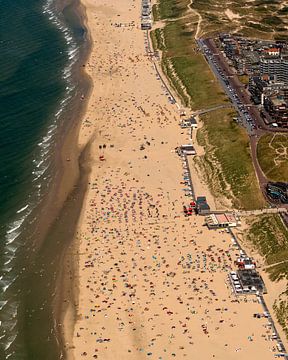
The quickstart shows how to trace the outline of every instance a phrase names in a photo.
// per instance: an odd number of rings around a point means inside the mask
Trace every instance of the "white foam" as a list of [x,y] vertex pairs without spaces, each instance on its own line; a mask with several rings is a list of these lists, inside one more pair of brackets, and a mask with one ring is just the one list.
[[7,235],[6,236],[6,244],[8,245],[14,242],[20,234],[20,230],[19,232],[13,234]]
[[44,159],[43,159],[39,161],[36,165],[37,169],[38,168],[44,163]]
[[48,127],[48,132],[47,132],[49,135],[54,133],[57,128],[57,125],[55,124],[53,124]]
[[[17,336],[17,334],[16,334],[9,336],[8,340],[9,339],[5,346],[5,348],[4,348],[6,352],[8,350],[15,340]],[[10,355],[11,357],[11,354]]]
[[37,180],[48,170],[49,166],[46,167],[42,169],[32,171],[32,174],[36,176],[34,178],[33,181],[35,182]]
[[8,359],[15,354],[14,350],[12,353],[6,355],[6,360]]
[[20,227],[25,219],[24,217],[20,219],[15,221],[9,226],[9,230],[7,230],[7,234],[9,234],[20,228]]
[[60,117],[58,116],[63,112],[63,108],[60,108],[55,114],[56,117]]
[[3,293],[5,293],[8,288],[15,282],[18,277],[18,275],[15,276],[11,279],[7,279],[6,281],[2,279],[1,281],[2,285],[1,288],[2,286]]
[[16,212],[18,214],[26,210],[29,206],[29,204],[26,205],[20,209]]
[[3,309],[6,304],[7,304],[8,300],[3,300],[5,301],[0,301],[0,311]]
[[16,254],[14,253],[17,251],[18,247],[16,246],[13,245],[15,244],[10,244],[6,246],[6,251],[4,252],[9,254],[10,253]]
[[25,220],[27,216],[31,213],[31,209],[30,211],[27,211],[27,210],[29,206],[26,205],[24,211],[24,207],[22,208],[21,213],[23,213],[26,209],[26,211],[23,216],[19,219],[16,220],[9,225],[6,234],[5,239],[6,237],[6,245],[13,243],[18,236],[20,235],[21,231],[19,230],[21,226]]
[[11,257],[3,263],[5,264],[3,265],[8,265],[12,260],[13,262],[14,257],[15,256]]

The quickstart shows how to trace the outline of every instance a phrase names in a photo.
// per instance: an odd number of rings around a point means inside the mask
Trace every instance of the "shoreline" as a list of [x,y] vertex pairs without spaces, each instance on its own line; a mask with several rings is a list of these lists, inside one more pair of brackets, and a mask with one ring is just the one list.
[[[178,219],[178,215],[173,215],[173,211],[180,212],[179,202],[186,200],[179,190],[174,188],[174,183],[181,180],[181,167],[178,159],[171,154],[175,144],[182,144],[185,137],[181,136],[177,122],[178,110],[165,103],[165,94],[159,95],[160,86],[155,79],[152,81],[150,65],[147,59],[142,58],[141,49],[140,39],[142,34],[132,35],[128,33],[129,30],[119,29],[118,33],[112,27],[110,31],[106,17],[109,17],[111,27],[113,21],[117,20],[116,16],[121,16],[121,23],[129,23],[129,16],[124,14],[117,6],[112,3],[102,5],[101,3],[92,5],[89,0],[85,0],[84,4],[88,17],[88,25],[94,27],[91,31],[92,41],[98,44],[99,57],[92,51],[87,61],[89,74],[94,71],[94,91],[95,84],[99,85],[98,92],[92,93],[87,105],[87,112],[79,134],[79,144],[83,146],[92,133],[98,133],[97,144],[92,141],[90,153],[93,168],[89,174],[88,187],[84,197],[82,210],[77,225],[77,235],[74,239],[74,249],[78,249],[78,260],[74,262],[74,270],[78,272],[77,281],[74,285],[75,312],[77,320],[74,324],[74,336],[71,340],[71,331],[65,333],[65,329],[69,328],[73,322],[69,316],[63,318],[64,322],[65,343],[68,348],[68,359],[78,358],[85,355],[108,359],[121,358],[138,359],[150,354],[148,337],[155,336],[151,341],[156,342],[157,335],[154,328],[149,325],[149,319],[153,319],[163,331],[163,322],[168,330],[169,322],[162,314],[158,304],[154,303],[154,296],[160,292],[155,283],[151,286],[153,290],[149,300],[139,287],[143,288],[148,292],[148,286],[146,287],[145,280],[138,279],[142,273],[135,273],[133,269],[143,263],[144,268],[151,280],[156,277],[158,283],[167,284],[165,278],[155,270],[150,273],[148,269],[154,266],[152,261],[148,261],[148,257],[157,258],[161,256],[157,249],[162,247],[161,253],[169,265],[170,269],[175,269],[176,282],[181,288],[173,288],[180,297],[184,296],[191,309],[191,299],[185,296],[189,290],[186,283],[190,278],[184,275],[186,270],[179,276],[177,275],[172,252],[179,251],[179,256],[186,247],[190,247],[192,252],[206,255],[205,240],[212,237],[220,254],[224,248],[224,244],[230,251],[229,236],[220,232],[211,232],[204,230],[200,218],[193,218],[192,229],[187,220]],[[189,349],[197,354],[201,351],[210,355],[207,345],[214,344],[217,357],[223,359],[226,355],[226,348],[220,345],[223,336],[238,351],[237,342],[245,344],[245,339],[235,339],[233,333],[237,322],[237,333],[245,328],[247,324],[250,332],[250,324],[254,334],[254,330],[257,344],[248,353],[243,350],[237,358],[243,359],[249,356],[258,356],[260,351],[263,359],[270,358],[262,347],[268,346],[260,336],[262,323],[256,324],[249,318],[250,312],[259,311],[260,307],[251,300],[245,305],[244,300],[234,305],[223,273],[215,274],[211,269],[211,274],[201,275],[206,287],[210,287],[209,283],[214,281],[215,287],[219,293],[219,302],[208,295],[204,296],[203,305],[207,305],[202,315],[209,322],[216,326],[207,314],[213,312],[211,303],[217,306],[229,306],[229,313],[221,312],[220,319],[227,323],[220,331],[220,338],[212,336],[213,340],[202,339],[203,334],[192,334],[200,344],[195,346],[188,340],[183,347],[181,343],[183,336],[179,332],[173,333],[174,343],[180,350]],[[129,192],[133,193],[133,199],[140,197],[141,204],[139,209],[145,201],[145,195],[141,193],[143,187],[153,206],[159,211],[158,215],[153,214],[148,206],[149,211],[143,215],[141,209],[139,215],[132,214],[128,219],[122,217],[121,211],[126,212],[126,203],[121,209],[124,194],[128,197]],[[164,299],[158,295],[162,302],[169,304],[168,308],[175,310],[177,321],[190,321],[190,316],[179,320],[178,313],[184,314],[185,312],[179,304],[179,299],[171,293],[171,299]],[[171,232],[177,234],[176,238],[170,240],[172,244],[178,238],[177,247],[169,244],[165,237],[164,227],[160,232],[161,225],[160,218],[166,223],[168,229],[170,225],[168,219],[174,224]],[[136,93],[135,84],[131,84],[131,79],[133,72],[138,81],[149,78],[151,87],[147,86],[142,82],[144,89],[141,94]],[[148,238],[138,231],[139,227],[147,232],[147,236],[153,238],[158,236],[161,240],[154,243],[149,240],[147,248],[138,244],[134,244],[134,238],[138,238],[138,242],[145,242]],[[122,241],[115,244],[115,237],[108,235],[115,230],[115,225],[118,232],[116,237],[124,237],[124,231],[133,230],[133,234],[126,238],[123,245]],[[153,353],[160,354],[162,346],[174,350],[170,345],[172,337],[168,342],[162,341],[164,331],[159,338],[160,345],[154,348]],[[121,60],[119,54],[113,47],[113,40],[115,45],[125,47],[129,61]],[[142,141],[146,142],[144,152],[151,160],[151,169],[142,157],[141,149],[136,149]],[[99,162],[99,144],[104,144],[108,143],[105,153],[106,162]],[[116,195],[118,202],[114,202],[115,198],[109,196],[110,189],[118,189],[122,191],[120,197]],[[145,226],[145,219],[151,221],[150,216],[157,226],[157,230]],[[192,300],[193,308],[202,313],[200,297],[196,302]],[[99,215],[94,208],[95,204],[101,205],[105,215]],[[126,89],[129,94],[125,101],[117,92],[117,85],[124,95]],[[143,310],[139,298],[135,297],[137,286],[140,293],[141,302],[146,303],[147,307]],[[126,296],[127,292],[131,295],[125,301],[131,306],[126,308],[120,296]],[[139,122],[127,121],[128,114],[141,119]],[[105,41],[102,46],[107,48],[112,52],[106,54],[101,52],[101,41]],[[101,25],[94,23],[99,21],[104,29],[106,24],[109,35],[101,33]],[[156,140],[158,150],[146,149]],[[114,216],[104,210],[113,204]],[[121,81],[118,77],[122,70],[126,75],[127,79]],[[130,327],[126,312],[135,320]],[[162,207],[167,207],[168,210],[160,209],[157,200],[157,195],[161,201]],[[188,240],[183,232],[183,227],[191,236],[192,240]],[[126,8],[135,12],[130,2],[126,1]],[[243,319],[233,316],[239,312],[243,313]],[[170,290],[163,290],[164,296],[169,297]],[[97,108],[97,103],[103,103],[104,110]],[[177,132],[172,136],[165,127]],[[89,16],[97,19],[89,25]],[[123,289],[120,277],[125,279],[126,283]],[[128,265],[120,260],[115,263],[115,259],[122,259],[126,259]],[[199,333],[201,323],[195,319]],[[111,63],[105,62],[105,55],[111,59]],[[115,267],[115,273],[110,280],[110,273]],[[117,119],[117,124],[109,128],[113,123],[113,118]],[[120,32],[127,31],[127,40]],[[127,223],[126,228],[119,224],[123,221]],[[139,70],[137,61],[141,63],[143,69]],[[124,311],[111,310],[117,306],[118,310],[122,307]],[[160,167],[163,174],[155,174]],[[135,217],[136,227],[130,223]],[[95,69],[99,66],[101,70],[98,75]],[[167,168],[162,168],[162,162],[167,163]],[[132,26],[133,33],[140,30]],[[136,49],[133,54],[132,41],[135,45]],[[154,108],[160,106],[159,114]],[[126,111],[117,113],[117,108]],[[147,354],[142,353],[147,345]],[[128,266],[132,259],[135,264]],[[95,336],[96,332],[98,335],[95,346]],[[114,211],[117,204],[120,210]],[[98,35],[93,39],[93,32]],[[168,191],[167,199],[163,196]],[[133,98],[131,105],[129,95]],[[117,287],[122,289],[122,293],[118,291]],[[162,124],[161,117],[166,119]],[[95,221],[99,226],[92,225]],[[113,143],[113,149],[108,146]],[[125,178],[126,186],[122,184]],[[94,123],[90,120],[93,115]],[[122,276],[118,277],[117,270]],[[105,285],[100,286],[101,280]],[[160,105],[152,101],[159,101]],[[161,324],[157,317],[161,317]],[[156,161],[161,163],[155,166]],[[136,207],[135,213],[140,210]],[[225,290],[220,288],[226,285]],[[105,83],[111,81],[112,85]],[[154,119],[156,126],[150,118]],[[214,316],[218,318],[217,311]],[[204,185],[199,184],[199,189]],[[197,242],[200,237],[202,242]],[[139,247],[142,252],[137,252]],[[164,238],[164,244],[160,241]],[[171,285],[175,285],[173,279]],[[175,356],[171,352],[169,356]],[[133,20],[137,19],[134,14]],[[146,173],[149,178],[144,177]],[[137,261],[133,259],[138,256]],[[112,219],[116,216],[116,221]],[[86,255],[84,260],[82,255]]]
[[[91,142],[89,138],[85,143],[79,144],[79,136],[80,130],[87,112],[90,98],[94,88],[94,84],[89,74],[86,70],[86,65],[93,51],[93,42],[87,21],[86,7],[82,1],[77,0],[74,9],[81,21],[81,26],[85,27],[86,37],[84,44],[86,48],[79,62],[79,78],[84,77],[86,80],[88,90],[85,94],[85,100],[80,100],[83,104],[81,111],[77,113],[79,118],[70,140],[66,141],[66,137],[64,136],[68,149],[73,148],[74,162],[72,170],[61,178],[64,179],[63,190],[66,189],[65,180],[69,178],[69,175],[77,170],[77,178],[74,182],[70,192],[67,196],[62,208],[60,215],[56,222],[56,226],[60,228],[55,232],[62,232],[63,225],[61,221],[65,223],[68,219],[68,224],[64,224],[65,233],[69,232],[70,224],[70,213],[74,214],[75,222],[73,225],[73,229],[68,236],[72,239],[67,246],[67,249],[63,251],[62,260],[63,267],[60,274],[58,274],[56,288],[58,293],[57,297],[53,302],[53,306],[55,313],[54,318],[56,321],[54,329],[57,335],[56,336],[61,354],[61,358],[73,359],[66,345],[67,340],[73,335],[74,326],[77,317],[76,306],[78,295],[78,282],[75,278],[78,268],[76,257],[78,245],[75,241],[75,236],[77,229],[77,224],[80,217],[83,203],[86,193],[90,168],[89,162]],[[63,163],[66,159],[68,154],[71,154],[71,150],[67,152],[63,151],[61,155]],[[71,159],[69,155],[69,166]]]
[[[65,258],[74,234],[75,224],[67,223],[67,212],[76,222],[81,208],[81,204],[87,183],[85,174],[90,170],[86,168],[86,157],[87,153],[86,146],[79,147],[77,141],[82,121],[86,111],[88,100],[92,92],[93,84],[86,72],[84,66],[91,51],[92,42],[85,18],[85,9],[78,0],[71,0],[69,4],[71,11],[77,13],[79,24],[85,30],[83,42],[80,47],[80,55],[73,67],[72,81],[76,83],[77,91],[72,101],[64,113],[56,135],[55,146],[52,150],[52,165],[50,171],[53,180],[49,186],[49,191],[45,193],[40,202],[26,220],[28,224],[21,235],[26,240],[25,256],[21,265],[25,271],[22,275],[23,279],[20,286],[23,286],[23,311],[19,326],[24,327],[23,332],[29,341],[24,342],[24,350],[28,357],[33,355],[43,359],[49,352],[48,360],[63,355],[63,346],[59,328],[63,318],[63,300],[69,290],[68,276],[60,265]],[[58,4],[60,13],[68,5],[65,1]],[[34,319],[30,321],[29,312],[35,312]],[[41,345],[48,335],[49,340],[45,346]],[[30,295],[37,292],[37,298]],[[60,261],[55,268],[58,256]],[[42,322],[46,322],[42,330]],[[64,280],[68,288],[64,287]],[[45,311],[41,308],[45,304]],[[85,95],[84,100],[81,95]],[[76,203],[75,198],[79,199]]]
[[[92,93],[94,85],[92,80],[85,68],[86,64],[89,59],[92,52],[93,46],[91,35],[87,23],[87,18],[86,9],[82,1],[76,0],[73,5],[74,11],[79,17],[81,25],[85,30],[86,34],[85,36],[83,53],[78,61],[78,72],[77,77],[86,83],[85,99],[78,99],[80,110],[76,111],[78,120],[69,131],[72,137],[62,135],[64,142],[63,150],[61,153],[61,162],[65,164],[68,157],[69,162],[66,168],[66,176],[64,171],[62,177],[62,188],[64,193],[66,190],[66,181],[71,182],[70,191],[66,194],[64,203],[61,208],[59,216],[54,224],[57,228],[56,233],[62,232],[63,226],[66,236],[74,240],[78,220],[87,187],[89,172],[89,154],[90,140],[83,144],[79,145],[78,139],[81,126],[89,105],[89,100]],[[72,252],[78,248],[74,241],[68,241],[67,249],[62,252],[62,262],[64,265],[57,277],[56,288],[57,296],[53,301],[55,325],[54,329],[61,353],[61,358],[67,356],[67,350],[65,344],[65,339],[67,335],[63,333],[63,323],[67,321],[67,316],[71,317],[68,321],[70,328],[76,319],[75,305],[71,305],[77,297],[77,284],[74,277],[78,267],[75,263],[75,254]],[[71,213],[75,220],[71,230],[70,219]],[[74,176],[74,182],[69,178],[72,173]],[[60,223],[64,221],[64,225]]]

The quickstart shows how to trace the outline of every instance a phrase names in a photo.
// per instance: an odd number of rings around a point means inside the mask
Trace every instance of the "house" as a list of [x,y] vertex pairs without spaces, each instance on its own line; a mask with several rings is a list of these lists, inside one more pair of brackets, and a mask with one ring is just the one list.
[[237,265],[239,269],[243,269],[248,270],[256,269],[256,263],[253,258],[247,257],[239,257],[241,258],[237,258],[236,262],[235,260],[235,265]]
[[181,153],[185,155],[196,155],[196,152],[194,146],[190,144],[185,144],[187,145],[182,145],[180,149],[181,149]]
[[195,117],[192,116],[191,118],[187,119],[182,119],[182,121],[180,123],[181,128],[191,128],[196,129],[198,125],[197,126],[197,122],[195,118]]
[[206,197],[202,196],[198,197],[197,196],[196,203],[196,210],[199,215],[206,215],[210,213],[210,207],[207,202]]
[[198,125],[197,124],[196,118],[192,116],[193,117],[191,117],[188,119],[183,121],[189,122],[190,126],[191,127],[195,129],[196,129]]
[[240,223],[238,219],[232,214],[226,213],[222,214],[211,214],[205,218],[205,222],[209,229],[218,228],[222,228],[235,227],[239,225]]
[[270,56],[279,56],[280,54],[280,48],[278,48],[272,47],[274,48],[270,48],[264,49],[264,53]]

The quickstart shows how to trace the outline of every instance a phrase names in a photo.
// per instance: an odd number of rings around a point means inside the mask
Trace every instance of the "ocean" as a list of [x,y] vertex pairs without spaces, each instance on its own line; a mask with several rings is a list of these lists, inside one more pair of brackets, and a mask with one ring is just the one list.
[[40,216],[45,216],[45,207],[44,200],[49,194],[55,180],[58,166],[56,153],[61,147],[61,139],[60,132],[64,133],[74,119],[69,115],[80,97],[79,90],[79,73],[81,57],[85,50],[86,31],[78,12],[78,4],[75,0],[59,3],[49,0],[1,0],[0,5],[0,176],[0,359],[27,359],[32,360],[59,359],[62,353],[55,327],[55,319],[53,315],[53,306],[56,282],[63,249],[60,237],[50,232],[42,240],[41,232],[37,233],[37,221]]

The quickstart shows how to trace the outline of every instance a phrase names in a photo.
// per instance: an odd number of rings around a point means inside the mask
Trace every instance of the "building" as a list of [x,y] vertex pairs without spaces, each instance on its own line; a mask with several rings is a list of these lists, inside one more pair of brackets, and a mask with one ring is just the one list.
[[251,95],[251,98],[255,104],[260,105],[258,104],[264,105],[264,98],[275,92],[280,90],[284,91],[288,90],[288,86],[282,81],[278,81],[274,80],[274,78],[267,75],[262,75],[264,76],[253,76],[249,78],[249,84],[248,89]]
[[196,152],[194,146],[191,144],[187,144],[185,145],[181,145],[180,149],[181,153],[188,156],[189,155],[196,155]]
[[152,27],[152,21],[148,19],[142,19],[141,22],[141,30],[150,30]]
[[269,182],[266,187],[266,192],[268,197],[273,200],[276,201],[286,204],[288,204],[288,185],[287,183],[277,182],[275,183]]
[[141,9],[142,7],[141,14],[141,29],[144,30],[150,30],[152,27],[151,8],[151,2],[148,0],[142,0],[142,4]]
[[288,59],[279,58],[273,59],[269,58],[269,59],[265,58],[261,58],[260,61],[260,73],[263,77],[263,75],[274,76],[277,81],[282,81],[286,83],[288,83]]
[[262,293],[266,293],[266,288],[262,278],[258,272],[254,269],[250,270],[244,270],[238,270],[237,273],[242,289],[244,294],[252,294],[258,292],[262,294]]
[[235,260],[235,265],[237,265],[239,269],[250,270],[256,269],[256,263],[253,258],[247,257],[239,257],[241,258],[237,258],[236,262]]
[[268,96],[264,96],[264,107],[267,112],[273,120],[273,122],[277,123],[278,126],[283,127],[288,127],[288,101],[284,98],[286,98],[285,93],[284,91],[279,90]]
[[189,123],[189,126],[196,129],[198,127],[197,122],[195,118],[196,117],[191,116],[193,117],[188,118],[190,119],[183,120],[188,123]]
[[222,228],[235,227],[241,224],[236,218],[235,215],[227,213],[221,214],[217,214],[213,213],[211,214],[205,218],[205,222],[209,229],[218,228]]
[[210,207],[207,202],[206,197],[202,196],[198,197],[197,196],[196,203],[196,210],[199,215],[205,215],[210,214]]
[[280,50],[281,52],[280,48],[274,47],[270,48],[267,48],[263,50],[264,54],[265,54],[271,57],[279,57],[280,55]]
[[195,118],[195,116],[194,118],[193,116],[188,119],[183,119],[180,123],[181,128],[191,128],[196,129],[198,125],[197,126],[197,122]]

